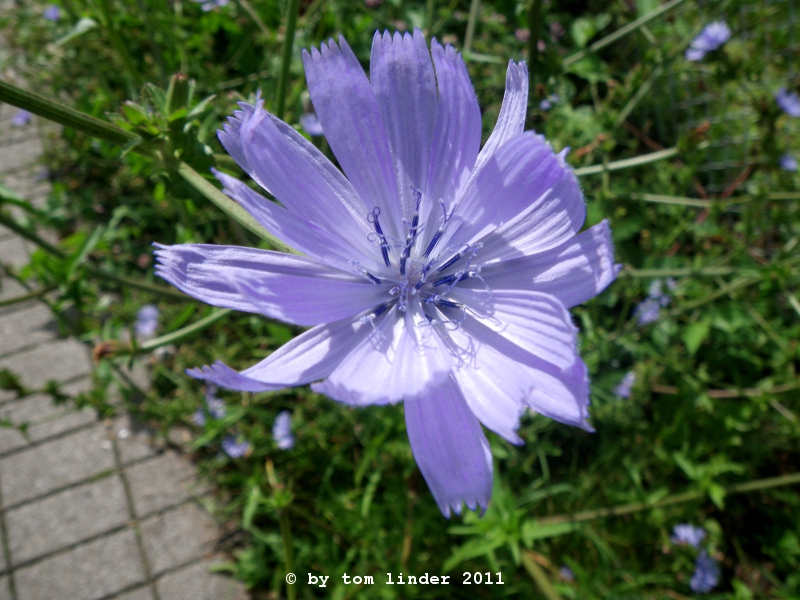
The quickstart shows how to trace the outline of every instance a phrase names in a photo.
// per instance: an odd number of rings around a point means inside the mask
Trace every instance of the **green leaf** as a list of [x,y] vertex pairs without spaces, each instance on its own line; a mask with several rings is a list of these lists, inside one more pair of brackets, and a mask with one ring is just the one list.
[[563,523],[539,524],[536,520],[526,520],[523,524],[521,530],[521,536],[523,541],[528,548],[532,546],[534,541],[564,535],[572,532],[578,529],[580,525],[576,523],[567,522]]
[[589,18],[583,17],[575,20],[571,28],[572,38],[578,48],[582,48],[586,46],[588,42],[597,32],[593,20]]
[[74,275],[78,267],[82,263],[95,247],[100,240],[105,230],[105,226],[97,226],[87,238],[75,254],[68,260],[66,272],[67,279],[71,279]]
[[467,560],[488,554],[503,545],[504,541],[501,539],[476,538],[466,543],[456,550],[451,557],[446,560],[442,567],[442,572],[447,573],[459,564]]
[[724,510],[724,501],[726,494],[725,489],[720,485],[715,483],[711,483],[708,489],[708,493],[709,497],[712,501],[720,510]]
[[82,17],[75,25],[70,32],[55,41],[55,46],[60,46],[85,33],[97,27],[98,23],[94,20],[87,17]]
[[606,65],[596,54],[591,54],[568,66],[566,70],[592,83],[602,82],[611,78]]
[[684,330],[682,338],[689,353],[692,357],[696,353],[702,343],[707,337],[710,330],[711,322],[708,320],[704,319],[690,325]]
[[210,102],[215,98],[216,98],[216,94],[212,94],[198,103],[187,115],[187,119],[191,120],[200,115],[207,109]]
[[382,470],[378,469],[370,475],[363,497],[361,507],[361,514],[362,518],[368,518],[371,506],[377,487],[380,482],[382,475]]

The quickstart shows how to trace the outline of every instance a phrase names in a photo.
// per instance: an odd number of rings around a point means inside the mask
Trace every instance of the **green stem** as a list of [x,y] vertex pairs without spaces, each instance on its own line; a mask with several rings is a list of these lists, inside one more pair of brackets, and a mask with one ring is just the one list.
[[[528,21],[530,36],[528,42],[529,65],[528,66],[530,77],[530,88],[533,90],[538,73],[538,68],[537,68],[539,52],[538,47],[538,43],[542,27],[541,22],[541,14],[542,0],[531,0],[528,15]],[[528,95],[533,98],[533,93]]]
[[136,68],[133,60],[125,44],[114,25],[111,8],[109,0],[99,0],[100,6],[105,27],[111,42],[126,71],[134,92],[142,87],[143,83]]
[[602,173],[606,171],[615,171],[634,167],[671,158],[678,154],[678,149],[674,147],[631,158],[612,162],[601,165],[594,165],[575,169],[574,173],[578,176],[582,176]]
[[[615,507],[591,510],[565,515],[557,515],[537,519],[537,524],[542,525],[561,523],[574,523],[591,521],[611,516],[616,516],[663,507],[699,499],[705,496],[706,492],[702,490],[696,490],[667,497],[655,502],[647,503],[643,502],[626,504]],[[738,484],[725,488],[725,494],[730,495],[791,485],[800,484],[800,472]]]
[[587,48],[568,57],[563,62],[563,66],[565,67],[580,60],[589,54],[597,51],[603,48],[645,25],[665,12],[681,4],[685,0],[672,0],[626,25],[598,41],[592,44]]
[[269,36],[269,30],[253,8],[247,0],[238,0],[240,5],[241,5],[254,21],[261,31],[265,35]]
[[281,68],[278,84],[275,115],[280,119],[284,117],[286,96],[288,87],[289,70],[291,62],[295,32],[299,8],[299,0],[287,0],[287,4],[285,20],[286,26],[284,42],[282,51]]
[[426,34],[430,37],[432,36],[431,31],[432,33],[434,14],[435,4],[435,0],[426,0],[426,11],[425,28]]
[[521,557],[523,565],[539,588],[547,600],[561,600],[561,598],[550,582],[545,573],[537,563],[530,557],[529,553],[523,551]]
[[296,252],[270,233],[248,212],[207,180],[199,173],[186,163],[182,161],[173,166],[180,176],[230,217],[264,240],[268,241],[274,248],[286,252]]
[[[85,263],[81,267],[92,276],[164,296],[185,300],[190,298],[178,290],[161,286],[130,277],[114,274]],[[21,225],[15,220],[0,211],[0,223],[26,239],[32,242],[50,254],[60,259],[66,259],[67,255],[60,249],[40,237],[36,233]]]
[[693,276],[697,277],[729,275],[745,271],[753,273],[754,269],[743,269],[735,267],[704,267],[702,268],[675,268],[653,269],[641,269],[627,268],[622,270],[619,275],[621,277],[644,278],[679,277],[689,277]]
[[[286,574],[294,573],[294,562],[291,530],[290,525],[288,510],[284,508],[280,510],[279,520],[284,554],[285,568]],[[296,596],[296,587],[287,583],[287,597],[291,600],[295,600]]]
[[35,299],[53,290],[57,289],[57,286],[49,286],[27,294],[0,301],[0,307],[4,307],[24,302],[28,300]]
[[647,95],[656,79],[663,73],[663,67],[657,66],[642,84],[637,91],[631,98],[619,114],[615,120],[615,126],[620,126],[627,118],[640,101]]
[[232,309],[218,309],[202,319],[196,322],[168,334],[155,338],[144,343],[139,346],[138,350],[142,352],[148,352],[169,344],[181,341],[203,330],[226,317],[233,312]]
[[480,0],[471,0],[470,9],[464,43],[463,50],[463,54],[466,55],[470,52],[475,30],[476,23],[480,8]]
[[106,141],[123,146],[139,139],[136,134],[124,130],[112,124],[36,94],[22,89],[0,80],[0,101],[22,108],[42,117]]

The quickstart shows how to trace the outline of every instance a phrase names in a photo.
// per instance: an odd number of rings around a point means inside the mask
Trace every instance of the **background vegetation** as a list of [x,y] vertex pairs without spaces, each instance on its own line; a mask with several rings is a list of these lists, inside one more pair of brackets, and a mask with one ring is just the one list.
[[[45,3],[25,1],[2,17],[3,32],[14,50],[0,67],[21,74],[31,89],[125,129],[117,143],[67,127],[53,136],[46,162],[53,193],[40,209],[0,187],[2,222],[45,237],[30,266],[12,274],[49,304],[65,329],[96,346],[95,390],[77,399],[110,414],[109,393],[119,388],[138,417],[164,433],[184,431],[202,472],[216,487],[212,511],[229,529],[230,570],[253,588],[254,597],[441,598],[436,586],[384,586],[385,574],[452,574],[449,597],[686,598],[698,550],[669,541],[675,523],[693,523],[709,532],[701,546],[722,565],[720,581],[708,598],[800,598],[800,500],[794,487],[766,487],[789,482],[800,469],[798,390],[800,192],[798,174],[779,167],[784,153],[800,157],[797,121],[779,110],[772,95],[781,87],[798,90],[798,5],[793,1],[575,0],[555,1],[239,0],[204,11],[199,3],[177,0],[61,0],[59,21],[43,19]],[[236,105],[261,90],[269,109],[297,127],[309,104],[299,51],[342,33],[366,67],[375,29],[409,30],[415,26],[463,50],[483,113],[485,140],[500,110],[507,59],[528,59],[533,73],[528,126],[545,134],[557,151],[569,145],[587,199],[589,225],[609,217],[623,273],[609,291],[572,311],[592,380],[592,435],[531,414],[524,419],[518,448],[489,433],[495,464],[495,491],[485,517],[442,518],[411,456],[400,405],[353,410],[302,388],[258,395],[216,392],[227,404],[226,416],[195,424],[206,391],[183,370],[219,359],[241,369],[275,350],[300,331],[257,316],[216,311],[167,289],[152,274],[152,243],[196,242],[269,246],[211,203],[178,160],[207,179],[211,165],[245,177],[217,143],[215,131]],[[682,53],[703,25],[723,18],[734,32],[730,41],[700,62],[688,62]],[[162,311],[156,338],[137,342],[133,329],[138,309],[152,303]],[[270,428],[282,410],[291,411],[295,447],[279,450]],[[151,369],[152,387],[145,393],[126,378],[126,367],[138,364]],[[221,441],[232,434],[251,444],[246,456],[234,460],[221,451]],[[642,324],[640,304],[655,296],[654,281],[663,295],[657,319]],[[462,572],[502,574],[503,585],[463,585]],[[374,586],[344,585],[342,574],[375,576]],[[332,575],[325,590],[304,584],[306,573]],[[636,377],[629,397],[620,397],[618,386],[629,371]],[[8,372],[1,384],[27,394]],[[299,573],[299,584],[286,588],[286,571]],[[324,138],[312,138],[332,158]]]

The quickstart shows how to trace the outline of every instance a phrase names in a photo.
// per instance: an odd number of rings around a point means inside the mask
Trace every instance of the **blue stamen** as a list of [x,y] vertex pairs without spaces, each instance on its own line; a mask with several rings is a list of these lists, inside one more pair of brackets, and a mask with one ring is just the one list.
[[444,264],[437,269],[437,272],[441,272],[454,264],[459,261],[462,256],[462,252],[459,252],[450,259]]
[[443,277],[433,282],[432,287],[437,287],[442,285],[446,285],[452,283],[456,281],[457,275],[453,274],[448,276]]
[[435,304],[440,307],[447,308],[463,309],[465,305],[445,299],[440,299],[435,302]]
[[440,240],[446,225],[452,215],[448,215],[444,202],[439,200],[440,205],[443,211],[443,216],[440,218],[441,222],[440,226],[430,242],[422,258],[427,258]]
[[379,316],[385,312],[390,306],[390,303],[384,303],[376,308],[374,312],[372,313],[375,317]]

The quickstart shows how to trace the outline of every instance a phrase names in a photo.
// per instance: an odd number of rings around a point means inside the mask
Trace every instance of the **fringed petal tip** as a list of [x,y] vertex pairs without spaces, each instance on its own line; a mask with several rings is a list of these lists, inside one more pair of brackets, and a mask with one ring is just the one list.
[[268,391],[272,391],[286,387],[284,384],[277,384],[263,383],[237,372],[220,361],[217,361],[211,365],[207,365],[197,368],[186,369],[186,373],[194,378],[204,380],[223,388],[239,391],[252,392],[254,393]]
[[440,503],[437,499],[437,503],[444,517],[449,520],[451,517],[451,512],[458,516],[462,516],[462,511],[464,504],[470,510],[478,513],[478,517],[482,518],[488,509],[490,498],[483,499],[479,499],[472,497],[468,498],[456,498],[449,500],[445,503]]

